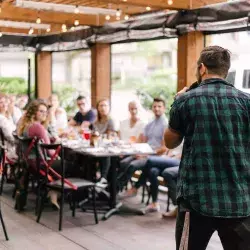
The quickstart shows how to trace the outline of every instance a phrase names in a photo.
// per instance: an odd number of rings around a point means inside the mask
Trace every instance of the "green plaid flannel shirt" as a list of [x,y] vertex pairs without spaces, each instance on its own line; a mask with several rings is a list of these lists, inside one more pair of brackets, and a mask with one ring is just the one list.
[[183,153],[181,162],[177,187],[177,198],[179,202],[182,200],[187,201],[190,207],[205,216],[234,218],[250,216],[250,95],[238,90],[232,85],[221,79],[208,79],[200,84],[197,88],[189,91],[178,98],[173,104],[170,113],[169,127],[184,136],[184,142]]

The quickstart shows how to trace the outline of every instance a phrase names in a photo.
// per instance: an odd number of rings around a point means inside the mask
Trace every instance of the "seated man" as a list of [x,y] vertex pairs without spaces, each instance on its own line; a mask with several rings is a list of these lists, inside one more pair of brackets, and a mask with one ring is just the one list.
[[143,131],[145,126],[143,122],[140,119],[138,113],[138,103],[134,101],[133,101],[128,104],[128,108],[130,115],[129,119],[127,119],[121,122],[120,125],[120,139],[126,142],[135,142],[142,141],[143,135]]
[[[165,116],[165,101],[159,98],[155,98],[153,104],[152,108],[155,118],[153,121],[146,125],[144,132],[143,140],[141,142],[147,143],[155,150],[158,155],[162,155],[166,150],[163,139],[165,130],[167,127],[167,120]],[[120,183],[120,188],[128,182],[136,170],[142,170],[147,162],[147,156],[138,156],[136,157],[128,157],[124,159],[120,162],[120,174],[118,175],[118,179]]]
[[79,127],[79,129],[82,127],[87,128],[91,125],[93,124],[96,119],[96,115],[94,111],[91,109],[86,97],[82,96],[79,96],[76,101],[77,101],[77,105],[79,109],[79,110],[74,117],[70,120],[68,125],[71,126],[75,127]]

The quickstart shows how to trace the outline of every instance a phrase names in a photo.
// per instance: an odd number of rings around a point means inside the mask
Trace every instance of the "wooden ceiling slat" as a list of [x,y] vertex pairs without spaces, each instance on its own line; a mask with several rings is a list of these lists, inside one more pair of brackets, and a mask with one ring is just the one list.
[[[15,6],[15,0],[5,0],[2,4],[2,10],[0,14],[0,20],[9,20],[13,21],[32,22],[34,24],[39,14],[39,16],[44,24],[51,24],[52,30],[57,32],[61,30],[61,25],[65,23],[68,27],[74,24],[75,19],[79,19],[80,25],[97,26],[101,26],[107,23],[104,15],[98,15],[100,16],[85,14],[79,14],[47,11],[21,8]],[[121,9],[123,16],[121,16],[121,20],[125,14],[131,15],[135,14],[139,14],[147,12],[145,7],[150,6],[154,12],[154,10],[173,9],[182,9],[195,8],[210,4],[221,2],[225,2],[227,0],[173,0],[173,5],[170,6],[167,4],[168,0],[127,0],[127,2],[120,0],[40,0],[31,0],[33,1],[42,2],[46,2],[62,4],[69,4],[74,5],[94,7],[103,8]],[[110,22],[116,21],[116,17],[111,17]],[[19,29],[6,28],[11,31],[15,31]],[[21,34],[24,29],[20,29]],[[27,34],[27,29],[25,33]]]

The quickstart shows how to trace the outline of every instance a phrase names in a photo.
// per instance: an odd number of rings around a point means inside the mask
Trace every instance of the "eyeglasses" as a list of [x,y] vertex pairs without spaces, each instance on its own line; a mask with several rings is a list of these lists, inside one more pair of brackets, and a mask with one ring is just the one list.
[[43,114],[47,114],[49,112],[44,110],[43,110],[39,110],[37,111]]

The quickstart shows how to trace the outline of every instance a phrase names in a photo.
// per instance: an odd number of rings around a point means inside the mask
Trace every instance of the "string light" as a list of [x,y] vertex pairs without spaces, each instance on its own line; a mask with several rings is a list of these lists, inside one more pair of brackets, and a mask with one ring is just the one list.
[[125,15],[124,18],[125,20],[129,20],[129,16],[127,15]]
[[28,33],[30,35],[32,35],[34,33],[34,29],[32,28],[31,27]]
[[150,5],[149,7],[148,5],[146,8],[147,11],[150,11],[151,9]]
[[41,22],[41,20],[39,16],[36,21],[37,24],[40,24]]
[[62,31],[65,32],[67,31],[67,27],[66,24],[63,24],[62,27]]
[[79,9],[77,5],[74,11],[76,14],[79,14]]
[[168,5],[172,5],[173,4],[173,0],[168,0]]
[[46,32],[48,33],[52,30],[50,28],[47,28]]
[[78,26],[79,24],[79,20],[75,20],[74,23],[75,26]]
[[117,9],[116,16],[119,17],[121,16],[121,13],[120,9]]
[[110,15],[106,15],[105,19],[108,21],[110,20]]

